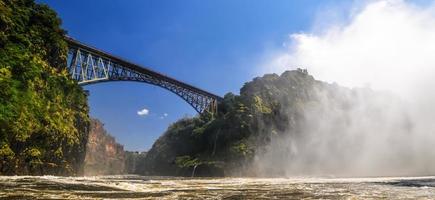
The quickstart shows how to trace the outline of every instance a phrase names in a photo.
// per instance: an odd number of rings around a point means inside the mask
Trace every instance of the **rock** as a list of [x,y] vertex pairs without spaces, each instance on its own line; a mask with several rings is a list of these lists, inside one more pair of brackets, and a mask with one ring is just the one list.
[[123,146],[117,143],[114,137],[107,133],[105,129],[103,123],[96,119],[91,119],[90,131],[86,150],[86,154],[84,168],[84,174],[89,176],[90,175],[106,175],[123,174],[125,167],[125,154]]

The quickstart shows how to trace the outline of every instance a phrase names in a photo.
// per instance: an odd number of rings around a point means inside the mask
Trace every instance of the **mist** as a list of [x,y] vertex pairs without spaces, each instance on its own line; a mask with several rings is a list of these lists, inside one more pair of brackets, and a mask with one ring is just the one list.
[[[385,0],[383,1],[367,1],[350,8],[345,19],[339,20],[320,14],[310,33],[291,34],[284,44],[286,50],[272,55],[261,70],[265,72],[273,72],[278,73],[298,67],[307,68],[309,73],[319,80],[337,84],[353,90],[353,92],[343,92],[344,88],[338,87],[334,95],[353,103],[344,110],[342,105],[331,99],[329,94],[319,90],[317,96],[320,103],[308,108],[303,111],[305,123],[299,131],[291,130],[283,136],[274,137],[266,149],[257,154],[255,165],[259,174],[265,176],[284,175],[288,176],[309,175],[360,176],[435,175],[435,122],[435,48],[435,4],[424,7],[400,0]],[[350,93],[356,94],[352,96],[345,96]],[[333,10],[324,13],[333,13]]]

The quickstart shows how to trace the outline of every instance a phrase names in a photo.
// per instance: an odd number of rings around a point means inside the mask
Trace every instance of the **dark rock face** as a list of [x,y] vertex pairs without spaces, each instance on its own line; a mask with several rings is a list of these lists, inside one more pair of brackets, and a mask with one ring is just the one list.
[[129,174],[134,174],[138,173],[137,171],[141,168],[138,168],[138,163],[144,159],[147,154],[147,152],[130,151],[126,151],[125,154],[125,168],[124,173]]
[[104,175],[123,174],[125,169],[125,153],[122,145],[117,143],[114,137],[107,133],[103,126],[104,126],[99,120],[93,119],[91,121],[91,126],[87,145],[85,161],[84,170],[84,175]]

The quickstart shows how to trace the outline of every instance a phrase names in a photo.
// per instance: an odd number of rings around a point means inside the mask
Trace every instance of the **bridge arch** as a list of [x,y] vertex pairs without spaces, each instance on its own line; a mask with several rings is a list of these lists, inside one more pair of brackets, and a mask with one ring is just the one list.
[[148,83],[168,90],[180,97],[195,109],[200,114],[206,112],[217,113],[217,103],[223,99],[218,96],[188,84],[182,82],[175,79],[159,73],[152,70],[124,60],[79,42],[71,38],[67,37],[66,40],[68,44],[68,53],[67,68],[72,78],[77,81],[79,85],[86,85],[111,81],[130,81]]

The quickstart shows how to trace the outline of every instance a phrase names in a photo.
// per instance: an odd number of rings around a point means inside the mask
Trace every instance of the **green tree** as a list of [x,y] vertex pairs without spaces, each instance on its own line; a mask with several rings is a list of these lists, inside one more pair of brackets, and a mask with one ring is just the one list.
[[88,114],[87,98],[84,92],[74,81],[69,78],[66,68],[67,45],[64,40],[65,31],[60,28],[61,22],[54,11],[45,5],[37,4],[32,0],[0,0],[0,148],[0,174],[66,174],[71,175],[79,172],[83,161],[89,121]]

